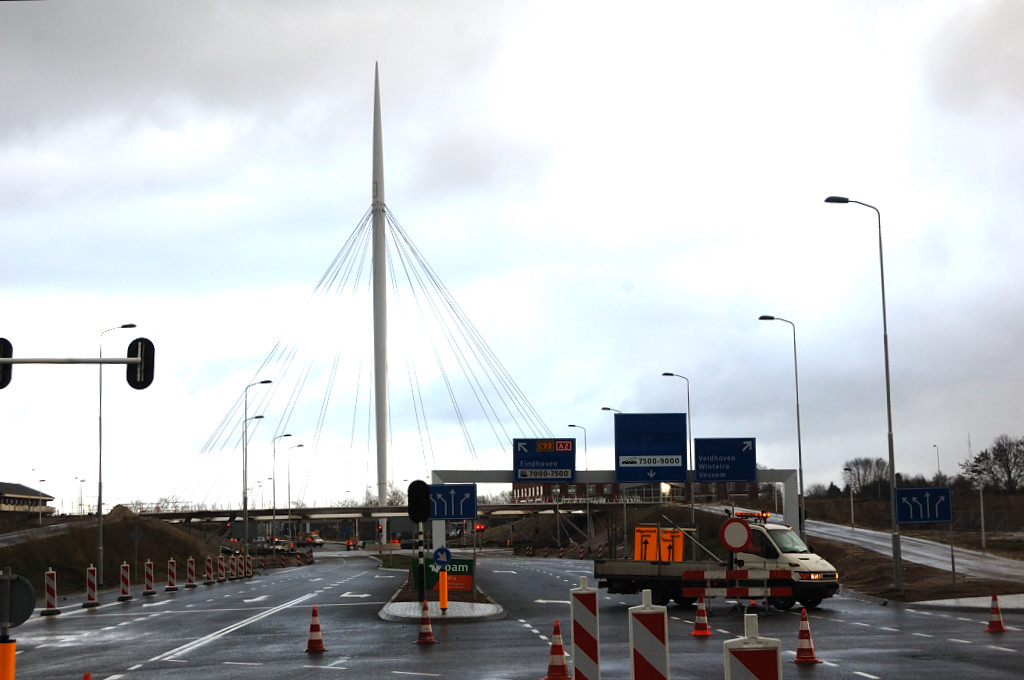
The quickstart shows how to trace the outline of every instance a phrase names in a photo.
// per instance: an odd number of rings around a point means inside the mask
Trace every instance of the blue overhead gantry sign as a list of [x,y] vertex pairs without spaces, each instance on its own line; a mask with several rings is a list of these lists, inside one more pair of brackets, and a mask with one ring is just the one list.
[[513,439],[513,463],[514,481],[518,483],[529,482],[574,482],[576,478],[575,460],[576,442],[575,438],[547,438],[545,439]]
[[952,510],[951,495],[949,487],[932,487],[928,488],[896,488],[896,500],[897,522],[901,524],[920,523],[952,523]]
[[630,414],[616,413],[615,418],[615,453],[617,482],[685,482],[687,473],[686,460],[686,413],[646,414]]
[[716,482],[757,481],[756,460],[756,437],[746,438],[699,438],[694,440],[694,454],[695,482]]

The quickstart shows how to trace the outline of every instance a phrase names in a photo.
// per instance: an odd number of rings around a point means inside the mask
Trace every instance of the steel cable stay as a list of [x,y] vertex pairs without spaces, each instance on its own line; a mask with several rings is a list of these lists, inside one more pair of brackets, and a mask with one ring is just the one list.
[[[389,340],[392,366],[405,365],[402,390],[389,378],[389,446],[406,456],[418,445],[425,474],[459,454],[445,439],[461,440],[469,459],[479,467],[483,451],[507,452],[513,436],[551,436],[551,432],[514,379],[393,214],[385,208],[387,282],[391,298],[388,315],[398,330]],[[311,494],[323,498],[329,492],[314,489],[324,484],[327,470],[340,470],[344,479],[367,473],[366,485],[372,484],[372,465],[361,471],[352,464],[362,458],[373,459],[373,383],[366,389],[363,376],[372,361],[370,334],[372,315],[368,303],[371,288],[372,210],[367,211],[331,260],[303,304],[292,311],[297,320],[281,319],[289,334],[277,341],[251,377],[251,383],[272,379],[266,389],[248,390],[248,414],[264,416],[249,424],[249,465],[270,465],[252,447],[261,440],[259,426],[264,419],[277,437],[284,433],[304,438],[307,455],[299,501]],[[202,455],[241,447],[244,392],[239,395],[202,446]],[[207,488],[180,496],[234,507],[237,482],[225,473],[194,482]],[[318,356],[332,344],[333,360],[326,367]],[[344,414],[338,438],[329,433],[338,426],[336,413]],[[410,462],[397,456],[388,462],[392,467]],[[308,402],[319,391],[313,410]],[[430,396],[432,391],[446,395],[440,399]],[[414,432],[417,440],[403,439]]]

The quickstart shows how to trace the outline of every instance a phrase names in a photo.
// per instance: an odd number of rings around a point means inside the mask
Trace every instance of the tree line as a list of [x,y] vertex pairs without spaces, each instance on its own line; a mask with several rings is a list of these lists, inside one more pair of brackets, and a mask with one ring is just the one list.
[[[922,475],[907,475],[895,474],[897,487],[909,488],[935,486],[950,486],[956,488],[979,488],[1000,493],[1015,494],[1024,490],[1024,437],[1014,438],[1006,434],[997,436],[990,446],[956,463],[961,473],[951,476],[938,472],[930,479]],[[882,458],[859,457],[844,461],[841,478],[842,488],[833,482],[827,485],[821,484],[810,485],[806,492],[808,498],[836,498],[853,493],[855,497],[888,499],[890,491],[890,478],[888,461]]]

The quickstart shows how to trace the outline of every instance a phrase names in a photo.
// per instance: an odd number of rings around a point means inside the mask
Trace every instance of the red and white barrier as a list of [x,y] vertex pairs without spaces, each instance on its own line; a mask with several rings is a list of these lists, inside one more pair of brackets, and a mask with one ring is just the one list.
[[745,636],[724,642],[725,680],[782,680],[781,641],[777,639],[758,637],[757,614],[746,614],[744,618]]
[[602,559],[603,557],[603,552],[604,548],[603,544],[598,546],[598,559]]
[[194,558],[190,556],[187,561],[186,578],[186,588],[196,588],[196,566]]
[[581,576],[579,588],[570,590],[570,595],[572,622],[572,655],[575,680],[600,680],[599,629],[599,619],[597,590],[588,586],[586,576]]
[[583,559],[585,555],[585,550],[584,546],[581,545],[579,548],[579,559]]
[[156,594],[154,587],[154,565],[152,561],[147,559],[144,565],[144,587],[143,596],[152,596]]
[[97,568],[91,564],[87,569],[86,586],[86,601],[82,604],[83,608],[91,608],[99,605],[97,597]]
[[254,574],[253,569],[253,560],[250,554],[246,553],[244,557],[245,572],[244,574],[245,578],[252,578]]
[[123,562],[120,571],[120,596],[116,599],[120,602],[123,602],[131,600],[132,596],[130,592],[130,568],[127,562]]
[[56,604],[57,600],[56,573],[51,567],[45,573],[44,581],[45,595],[45,608],[40,612],[42,616],[50,616],[62,613]]
[[178,590],[176,583],[176,562],[173,558],[169,558],[167,565],[167,584],[165,588],[165,592],[174,592]]
[[236,555],[232,554],[228,559],[227,566],[227,580],[232,581],[237,580],[237,567],[238,561]]
[[212,556],[207,555],[205,561],[205,566],[204,585],[211,585],[215,582],[213,576],[213,560]]
[[226,561],[225,556],[222,554],[218,556],[217,575],[217,582],[222,583],[227,580],[227,572]]
[[663,606],[653,605],[651,591],[646,589],[642,591],[642,605],[629,608],[629,636],[632,680],[666,680],[669,676],[669,658],[667,640],[667,609]]
[[681,594],[685,597],[703,597],[707,598],[718,597],[743,598],[778,597],[792,597],[792,587],[788,585],[768,585],[769,580],[791,582],[791,570],[739,570],[715,569],[711,570],[684,570],[682,576],[684,580],[709,582],[714,581],[732,581],[732,584],[713,587],[709,585],[700,588],[684,587]]

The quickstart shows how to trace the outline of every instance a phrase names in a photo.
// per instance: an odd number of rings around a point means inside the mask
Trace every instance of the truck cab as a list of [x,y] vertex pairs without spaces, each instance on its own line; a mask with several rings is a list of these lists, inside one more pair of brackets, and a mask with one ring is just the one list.
[[744,569],[789,570],[793,579],[792,596],[770,598],[773,607],[784,610],[792,608],[798,600],[807,609],[814,609],[826,598],[836,593],[839,585],[836,568],[809,548],[791,527],[768,522],[769,513],[747,513],[737,512],[736,517],[749,522],[750,540],[745,549],[735,554],[735,567]]

